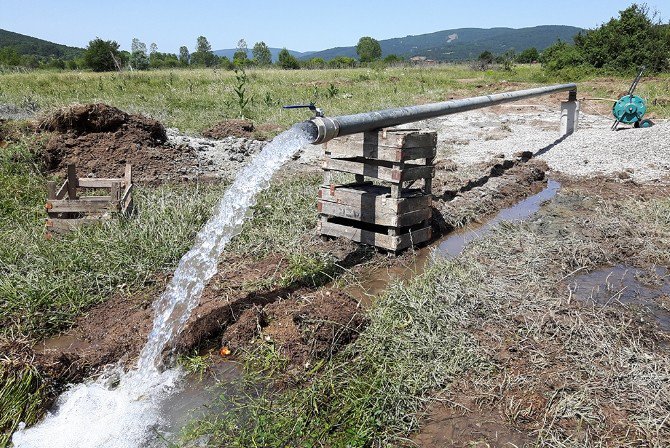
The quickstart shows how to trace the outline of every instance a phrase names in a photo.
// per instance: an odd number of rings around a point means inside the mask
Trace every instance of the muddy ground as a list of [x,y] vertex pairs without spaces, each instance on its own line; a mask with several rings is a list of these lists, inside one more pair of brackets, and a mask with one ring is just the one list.
[[[342,290],[335,284],[311,285],[301,282],[285,283],[288,261],[274,254],[257,259],[224,254],[218,272],[208,285],[200,302],[175,345],[178,353],[189,353],[216,345],[229,348],[234,355],[257,349],[261,345],[272,345],[292,368],[301,368],[319,359],[328,359],[344,345],[354,340],[365,324],[365,306],[371,304],[366,298],[371,291]],[[170,279],[158,276],[142,295],[130,295],[120,292],[106,302],[96,306],[78,320],[72,329],[65,334],[31,348],[22,348],[53,381],[58,390],[63,384],[80,381],[110,363],[120,360],[129,366],[133,364],[146,340],[151,327],[153,315],[151,304]],[[435,238],[467,222],[478,220],[546,186],[545,163],[528,159],[524,153],[512,159],[499,158],[469,167],[441,169],[434,191]],[[405,264],[416,255],[410,251],[397,258],[344,241],[322,241],[315,234],[306,236],[306,243],[313,253],[327,253],[335,257],[335,265],[353,280]],[[379,294],[391,280],[387,278],[378,285]],[[296,168],[286,167],[287,174]]]
[[[273,347],[296,370],[322,359],[327,359],[352,340],[365,325],[365,307],[371,304],[351,289],[340,288],[337,283],[309,284],[299,281],[286,284],[288,261],[275,254],[256,259],[229,255],[222,258],[218,274],[212,279],[175,347],[179,353],[190,353],[206,347],[228,348],[232,357],[263,347]],[[413,439],[420,446],[520,446],[533,443],[556,390],[562,390],[571,368],[568,355],[551,340],[508,344],[529,319],[548,322],[540,308],[535,315],[527,314],[498,327],[482,327],[472,332],[496,363],[496,372],[485,379],[473,375],[459,379],[451,389],[453,393],[427,411],[424,427]],[[42,121],[42,128],[51,133],[47,145],[47,165],[53,173],[62,173],[67,163],[77,163],[80,172],[94,177],[121,176],[124,163],[132,163],[138,179],[150,183],[194,178],[213,173],[219,180],[227,165],[241,166],[263,146],[247,139],[233,142],[234,149],[217,150],[216,144],[198,137],[170,136],[159,123],[98,104],[63,111]],[[490,154],[473,164],[455,154],[473,141],[462,142],[447,133],[438,156],[434,193],[435,240],[468,222],[481,222],[499,210],[544,188],[548,176],[560,180],[564,189],[574,192],[586,201],[564,202],[560,213],[544,210],[537,219],[549,221],[555,230],[568,223],[569,218],[590,213],[588,197],[615,199],[625,197],[641,201],[670,194],[666,185],[636,183],[630,176],[578,178],[551,171],[547,163],[533,156],[541,147],[519,147],[512,151]],[[2,350],[16,354],[16,358],[35,363],[54,385],[53,395],[66,383],[76,382],[119,360],[131,366],[145,342],[153,319],[151,304],[170,279],[158,276],[142,295],[129,295],[121,292],[81,317],[67,334],[33,346],[17,343]],[[351,279],[360,279],[407,263],[419,254],[410,251],[397,258],[341,241],[322,241],[314,235],[305,237],[309,248],[316,253],[330,253]],[[597,416],[612,428],[612,440],[619,440],[629,414],[613,410]],[[283,174],[318,170],[315,148],[309,148]],[[506,139],[510,131],[496,123],[474,140],[487,142]],[[595,326],[598,322],[582,312],[580,303],[566,303],[562,315],[581,315]],[[566,283],[559,280],[548,293],[559,298],[570,293]],[[635,256],[610,245],[602,249],[621,259]],[[550,127],[544,117],[526,118],[524,124]],[[652,331],[646,323],[627,327],[628,334]],[[567,431],[580,420],[574,416],[557,422]],[[667,335],[649,337],[667,349]],[[628,311],[619,308],[610,318],[625,319]],[[222,137],[231,127],[222,126],[214,137]],[[550,325],[565,325],[559,317],[552,317]],[[382,292],[387,281],[382,280],[376,291]]]
[[244,120],[228,120],[218,124],[204,133],[204,137],[182,135],[177,129],[166,129],[160,122],[144,116],[126,113],[114,107],[99,103],[75,105],[60,109],[40,119],[34,130],[45,137],[43,163],[46,171],[61,178],[65,177],[68,164],[75,164],[79,175],[83,177],[122,177],[126,164],[132,164],[135,183],[155,185],[161,183],[201,180],[206,181],[231,180],[249,158],[260,151],[265,143],[254,139],[261,135],[266,137],[278,129],[271,126],[255,127],[254,123]]
[[[670,432],[666,421],[670,396],[667,380],[667,365],[659,361],[670,357],[670,332],[667,325],[670,314],[667,304],[670,281],[666,268],[656,265],[660,260],[653,241],[626,229],[627,224],[616,234],[609,233],[615,226],[598,222],[597,209],[612,201],[648,201],[670,197],[669,186],[642,185],[601,176],[585,181],[555,175],[562,183],[560,195],[534,217],[532,226],[536,235],[568,236],[573,232],[587,244],[595,244],[592,262],[603,267],[596,269],[585,266],[565,276],[560,261],[543,255],[547,267],[537,288],[522,286],[524,275],[513,262],[508,274],[519,277],[519,284],[499,293],[508,302],[492,315],[473,317],[470,330],[481,350],[490,357],[493,363],[481,372],[474,371],[450,384],[449,391],[427,410],[421,430],[413,436],[411,446],[432,447],[493,447],[536,446],[538,439],[553,446],[666,446]],[[498,283],[505,273],[496,254],[488,254],[480,250],[464,254],[486,261],[491,267],[491,282]],[[617,271],[633,270],[627,281],[618,282]],[[525,260],[523,242],[518,242],[518,258]],[[515,292],[515,288],[527,288],[525,293]]]

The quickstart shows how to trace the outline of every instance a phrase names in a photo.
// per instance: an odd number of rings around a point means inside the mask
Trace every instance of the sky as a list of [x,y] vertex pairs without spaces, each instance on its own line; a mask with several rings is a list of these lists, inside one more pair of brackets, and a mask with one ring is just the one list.
[[[507,0],[440,1],[436,0],[382,0],[372,1],[356,0],[315,1],[303,0],[190,1],[162,0],[109,0],[104,2],[93,0],[0,0],[0,28],[71,46],[85,47],[95,37],[118,42],[122,49],[129,49],[132,38],[136,37],[148,45],[155,41],[159,51],[177,53],[180,46],[185,45],[193,52],[198,35],[207,37],[214,50],[236,47],[238,41],[244,38],[250,49],[256,41],[264,41],[268,46],[301,51],[314,51],[340,46],[354,46],[361,36],[370,36],[378,40],[466,27],[488,28],[495,27],[519,28],[540,25],[568,25],[593,29],[635,2],[615,0]],[[670,19],[670,0],[646,0],[649,9],[658,11],[665,23]]]

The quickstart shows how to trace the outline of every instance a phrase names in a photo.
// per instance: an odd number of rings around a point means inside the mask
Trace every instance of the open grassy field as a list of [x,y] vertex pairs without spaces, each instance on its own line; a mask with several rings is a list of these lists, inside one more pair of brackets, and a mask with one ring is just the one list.
[[[384,446],[408,444],[434,403],[465,403],[461,389],[476,397],[476,407],[494,409],[499,427],[517,427],[537,446],[664,446],[670,439],[668,427],[668,362],[660,348],[664,341],[635,319],[639,310],[580,307],[571,302],[564,281],[576,272],[619,262],[644,267],[670,265],[670,205],[667,192],[654,197],[633,189],[605,197],[577,182],[533,223],[508,225],[473,246],[458,260],[436,262],[427,272],[406,283],[395,284],[367,311],[368,327],[344,351],[315,366],[288,373],[288,384],[299,384],[276,395],[263,396],[230,413],[192,423],[184,440],[206,436],[211,446]],[[224,184],[195,182],[141,187],[136,192],[137,216],[84,229],[47,242],[43,236],[45,182],[54,177],[43,168],[44,137],[21,122],[0,122],[0,348],[0,448],[20,421],[34,422],[43,411],[45,397],[54,395],[33,365],[26,348],[66,330],[97,305],[118,297],[127,298],[152,292],[159,278],[168,277],[225,188]],[[17,74],[0,73],[0,104],[39,114],[74,103],[104,102],[128,112],[145,114],[188,133],[199,133],[223,120],[244,117],[268,126],[266,137],[308,117],[308,111],[284,111],[280,105],[314,102],[331,116],[571,81],[532,65],[517,66],[513,71],[475,71],[463,65],[432,67],[332,70],[249,70],[244,81],[232,71],[191,70],[109,73],[37,72]],[[286,175],[260,197],[255,214],[224,254],[224,259],[262,260],[270,254],[287,261],[288,267],[277,262],[278,278],[248,279],[256,273],[241,273],[251,294],[309,286],[311,294],[337,271],[341,284],[358,281],[355,265],[336,266],[313,252],[332,246],[315,246],[313,231],[318,217],[314,206],[319,174]],[[641,80],[637,93],[648,99],[650,117],[670,118],[670,73]],[[617,98],[629,88],[629,78],[579,74],[579,97]],[[585,102],[587,112],[609,115],[610,102]],[[286,362],[273,352],[268,357],[271,370],[285,373]],[[385,263],[379,253],[358,262]],[[551,377],[552,390],[537,383],[543,377]],[[538,396],[518,393],[526,386]],[[241,85],[245,90],[244,99],[234,92]],[[506,353],[521,353],[510,362]],[[560,379],[570,374],[570,385]]]
[[[0,74],[0,104],[12,104],[33,109],[46,110],[74,103],[104,102],[127,111],[145,114],[186,132],[199,132],[224,119],[235,118],[243,115],[260,124],[274,124],[284,129],[308,116],[307,112],[281,110],[282,105],[315,102],[330,116],[407,105],[440,101],[479,94],[512,90],[544,84],[579,81],[580,96],[614,98],[624,94],[632,81],[626,77],[602,77],[580,74],[578,79],[549,74],[538,65],[519,65],[512,71],[491,70],[478,72],[464,65],[447,65],[435,67],[411,67],[379,69],[315,70],[284,71],[280,70],[249,70],[244,87],[248,106],[241,110],[235,88],[239,83],[234,72],[217,70],[191,70],[109,73],[35,72],[27,74]],[[670,76],[662,75],[643,79],[636,93],[659,105],[650,105],[650,116],[670,117]],[[610,106],[601,108],[606,114]]]

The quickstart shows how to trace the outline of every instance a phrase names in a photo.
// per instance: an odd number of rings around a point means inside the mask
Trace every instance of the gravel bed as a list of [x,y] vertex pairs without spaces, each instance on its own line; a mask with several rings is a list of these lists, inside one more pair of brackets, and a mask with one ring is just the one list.
[[577,176],[592,176],[597,174],[616,175],[623,179],[631,178],[638,182],[670,182],[670,121],[657,121],[654,127],[643,129],[635,129],[622,125],[617,132],[609,130],[613,120],[609,118],[581,113],[578,132],[561,140],[558,133],[560,113],[545,106],[514,106],[506,108],[501,107],[502,112],[494,112],[485,109],[442,117],[421,122],[419,126],[438,130],[438,153],[440,157],[449,158],[459,164],[469,165],[488,160],[502,154],[509,156],[520,151],[531,151],[548,163],[551,169],[565,174]]

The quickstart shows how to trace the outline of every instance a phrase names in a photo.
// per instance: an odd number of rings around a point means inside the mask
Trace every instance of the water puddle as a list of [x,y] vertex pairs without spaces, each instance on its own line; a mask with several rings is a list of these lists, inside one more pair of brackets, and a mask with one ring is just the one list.
[[634,305],[643,307],[663,331],[670,331],[670,272],[665,267],[657,267],[646,269],[637,269],[633,267],[622,265],[601,268],[588,273],[575,276],[570,283],[571,297],[582,302],[590,302],[605,305]]
[[437,250],[440,256],[448,258],[453,258],[461,254],[467,244],[470,242],[480,239],[488,234],[496,226],[502,222],[506,222],[523,221],[539,211],[540,207],[545,203],[555,197],[560,188],[560,183],[550,179],[548,182],[547,187],[538,193],[527,198],[513,206],[502,210],[492,218],[483,224],[479,225],[468,225],[463,228],[452,233],[439,243]]
[[372,269],[365,274],[365,278],[361,281],[347,286],[341,289],[361,301],[362,305],[368,307],[374,297],[384,292],[393,281],[404,281],[422,273],[435,257],[441,257],[450,259],[460,255],[468,243],[484,237],[501,222],[510,222],[526,220],[539,211],[541,206],[555,197],[561,186],[560,182],[549,179],[546,187],[538,193],[529,197],[510,207],[502,210],[497,214],[482,224],[471,224],[451,233],[431,246],[417,250],[408,264]]
[[[243,398],[243,389],[240,385],[242,378],[242,371],[240,366],[233,362],[220,362],[209,366],[207,371],[201,374],[193,373],[184,377],[180,388],[176,390],[160,404],[159,410],[164,422],[161,432],[169,438],[171,434],[177,434],[186,424],[195,419],[201,419],[232,408],[234,400]],[[225,397],[225,399],[215,399],[218,397]]]

